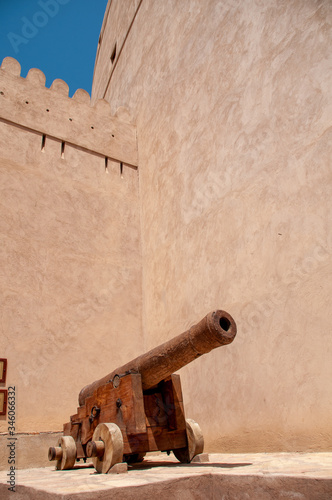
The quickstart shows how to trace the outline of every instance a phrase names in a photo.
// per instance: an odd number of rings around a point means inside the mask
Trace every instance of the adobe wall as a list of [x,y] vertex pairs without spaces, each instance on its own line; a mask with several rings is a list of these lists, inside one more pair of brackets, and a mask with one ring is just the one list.
[[[331,450],[332,414],[331,260],[332,244],[331,180],[332,52],[332,6],[329,0],[253,1],[184,0],[153,1],[113,0],[104,21],[95,70],[92,100],[105,96],[114,112],[119,105],[129,107],[136,120],[140,171],[140,193],[143,269],[143,323],[146,346],[151,347],[179,333],[215,308],[223,308],[233,315],[238,325],[238,335],[231,346],[217,350],[181,370],[187,416],[199,421],[205,435],[208,451]],[[112,64],[111,57],[117,40],[117,55]]]
[[[112,116],[108,102],[100,101],[92,107],[87,93],[80,89],[71,100],[68,96],[68,85],[57,79],[50,89],[45,88],[45,77],[39,70],[31,69],[26,78],[20,78],[20,65],[14,59],[6,58],[0,70],[0,170],[1,199],[0,203],[1,335],[0,357],[8,357],[8,375],[5,387],[16,386],[16,433],[25,433],[62,430],[62,426],[77,409],[79,391],[83,386],[104,375],[137,354],[142,345],[141,312],[141,259],[139,225],[137,152],[135,127],[124,119],[126,112],[121,110],[122,119]],[[9,427],[5,417],[0,417],[0,432],[6,432]],[[30,453],[30,460],[18,463],[19,467],[35,464]],[[47,459],[47,445],[38,454]]]

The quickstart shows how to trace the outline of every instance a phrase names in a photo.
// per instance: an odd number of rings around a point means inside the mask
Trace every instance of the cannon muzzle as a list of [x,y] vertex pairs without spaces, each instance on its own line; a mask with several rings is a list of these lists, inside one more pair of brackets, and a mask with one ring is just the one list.
[[115,382],[116,378],[131,373],[140,373],[142,380],[142,386],[144,390],[154,387],[160,382],[182,367],[206,353],[218,347],[231,343],[236,335],[237,328],[234,320],[231,315],[221,309],[208,314],[198,323],[185,332],[164,343],[117,369],[101,379],[85,387],[80,391],[79,398],[79,405],[83,405],[87,397],[91,396],[97,388],[109,382]]

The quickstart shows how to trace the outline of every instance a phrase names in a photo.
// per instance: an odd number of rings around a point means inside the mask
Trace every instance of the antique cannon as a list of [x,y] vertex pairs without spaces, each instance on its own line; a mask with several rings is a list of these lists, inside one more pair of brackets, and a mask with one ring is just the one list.
[[180,378],[174,372],[202,355],[217,347],[231,343],[236,335],[236,325],[232,317],[226,312],[218,310],[208,314],[197,324],[185,332],[142,355],[82,389],[79,395],[79,406],[76,414],[70,417],[70,422],[64,425],[63,435],[56,446],[49,449],[49,460],[57,460],[57,469],[72,469],[77,459],[91,457],[97,472],[107,473],[123,462],[129,463],[142,461],[145,454],[150,451],[172,451],[179,461],[188,463],[197,455],[203,452],[204,440],[198,424],[192,420],[185,419]]

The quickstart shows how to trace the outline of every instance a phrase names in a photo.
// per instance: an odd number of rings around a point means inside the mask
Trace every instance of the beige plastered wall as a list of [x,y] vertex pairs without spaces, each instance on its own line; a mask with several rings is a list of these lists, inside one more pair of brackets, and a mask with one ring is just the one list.
[[[1,103],[0,116],[12,108],[10,120],[0,118],[0,226],[1,310],[0,357],[8,358],[8,372],[5,387],[15,386],[15,429],[18,439],[18,467],[39,465],[43,457],[47,460],[47,449],[52,437],[42,436],[30,444],[34,449],[28,460],[22,433],[61,431],[63,425],[77,409],[79,389],[137,355],[142,343],[141,312],[141,260],[137,169],[109,158],[95,151],[106,146],[91,138],[107,115],[112,120],[108,103],[99,102],[93,109],[83,90],[70,100],[65,82],[56,81],[52,89],[44,89],[45,76],[39,71],[33,70],[26,79],[19,76],[19,64],[9,58],[0,70]],[[94,143],[94,151],[62,140],[71,126],[86,130],[85,136],[73,133],[73,140]],[[0,433],[7,433],[8,419],[0,416]],[[18,123],[32,118],[35,122],[28,128]],[[46,134],[38,131],[44,125]],[[52,129],[55,136],[46,135]],[[136,142],[127,146],[136,148]],[[37,451],[38,460],[33,462]],[[68,108],[71,114],[64,112]]]
[[[332,268],[331,154],[332,144],[332,5],[330,1],[298,0],[235,1],[201,0],[145,0],[141,2],[112,0],[105,18],[97,56],[92,99],[105,97],[110,103],[113,112],[120,106],[128,106],[136,120],[140,176],[140,199],[143,271],[143,327],[146,349],[179,333],[215,308],[223,308],[232,314],[238,324],[238,335],[232,345],[216,350],[181,370],[186,414],[200,423],[205,437],[207,451],[331,450],[332,414],[332,334],[331,280]],[[109,61],[117,41],[117,56],[113,63]]]

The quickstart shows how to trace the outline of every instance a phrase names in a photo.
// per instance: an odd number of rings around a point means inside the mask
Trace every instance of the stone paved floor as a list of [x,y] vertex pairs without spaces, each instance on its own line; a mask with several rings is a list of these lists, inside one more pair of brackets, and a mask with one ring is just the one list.
[[332,500],[332,453],[270,453],[266,454],[210,454],[208,463],[181,464],[171,455],[162,454],[156,455],[149,454],[143,463],[128,467],[128,473],[116,475],[112,474],[105,475],[97,474],[91,466],[77,465],[75,469],[68,471],[57,471],[53,467],[20,470],[16,471],[16,493],[8,492],[6,484],[7,479],[6,472],[0,472],[0,500],[15,499],[47,500],[52,499],[85,499],[117,499],[122,500],[153,499],[162,500],[167,498],[184,500],[195,499],[220,499],[224,500],[237,499],[271,499],[275,498],[297,500],[311,499],[320,500]]

